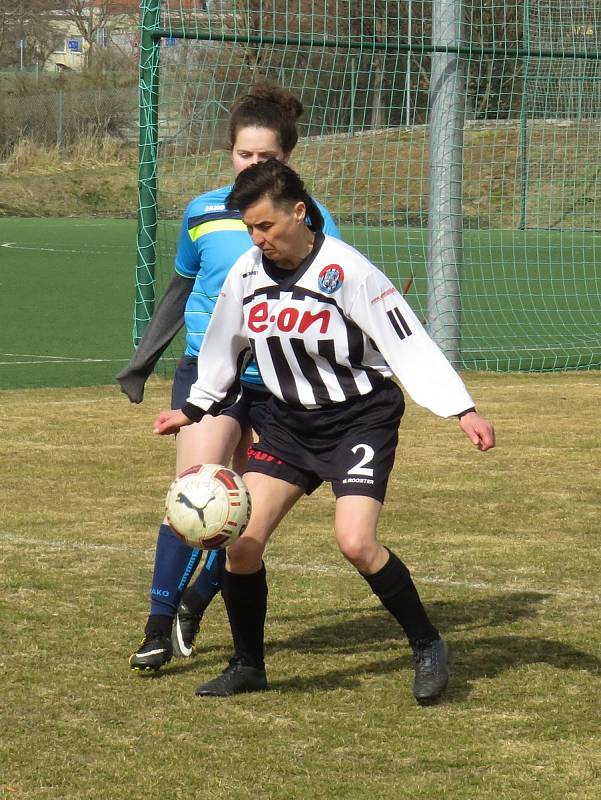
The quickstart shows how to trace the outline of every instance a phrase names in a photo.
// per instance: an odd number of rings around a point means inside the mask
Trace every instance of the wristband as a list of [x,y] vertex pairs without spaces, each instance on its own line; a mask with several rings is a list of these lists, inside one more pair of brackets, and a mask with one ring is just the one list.
[[460,419],[467,414],[472,412],[476,412],[476,408],[475,407],[471,407],[456,415],[458,419]]
[[199,422],[204,416],[206,412],[194,405],[188,402],[185,402],[182,407],[181,410],[185,416],[193,422]]

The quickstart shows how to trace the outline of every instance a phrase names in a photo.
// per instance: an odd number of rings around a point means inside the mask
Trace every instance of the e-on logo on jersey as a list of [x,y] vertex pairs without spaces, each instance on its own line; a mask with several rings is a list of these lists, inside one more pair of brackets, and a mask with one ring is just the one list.
[[344,273],[342,267],[336,264],[330,264],[323,268],[319,274],[318,283],[319,289],[326,294],[332,294],[340,288],[344,280]]

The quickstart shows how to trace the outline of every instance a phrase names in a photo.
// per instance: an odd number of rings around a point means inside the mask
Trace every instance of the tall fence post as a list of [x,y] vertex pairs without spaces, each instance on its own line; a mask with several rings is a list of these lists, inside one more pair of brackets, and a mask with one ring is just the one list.
[[[432,53],[430,93],[430,180],[427,326],[430,334],[452,363],[458,367],[461,359],[461,273],[462,251],[462,176],[465,87],[462,62],[458,54],[444,51]],[[432,45],[442,48],[457,48],[461,41],[463,6],[462,0],[436,0],[432,5]]]
[[57,94],[57,137],[56,135],[57,143],[57,149],[60,153],[63,147],[63,135],[64,113],[64,93],[62,87],[60,87]]
[[160,0],[141,0],[142,27],[140,41],[140,87],[139,92],[140,116],[139,120],[140,132],[140,151],[138,187],[138,211],[136,293],[133,338],[136,347],[153,314],[155,297],[155,280],[157,225],[157,166],[158,144],[158,79],[161,41],[152,36],[152,31],[160,27]]

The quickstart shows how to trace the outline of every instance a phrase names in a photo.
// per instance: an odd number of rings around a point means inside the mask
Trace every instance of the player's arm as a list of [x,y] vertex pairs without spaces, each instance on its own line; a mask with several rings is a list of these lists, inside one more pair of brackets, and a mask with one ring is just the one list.
[[188,234],[188,220],[191,204],[189,204],[184,214],[180,230],[176,259],[176,272],[154,311],[152,318],[135,352],[127,365],[116,377],[122,392],[126,394],[131,402],[140,403],[143,399],[145,384],[160,357],[184,324],[184,311],[200,266],[198,253]]
[[143,399],[145,384],[160,357],[184,324],[184,309],[194,283],[193,279],[176,274],[167,288],[155,310],[152,318],[135,352],[127,365],[116,377],[122,392],[126,394],[132,403],[140,403]]
[[206,414],[216,414],[233,403],[239,394],[240,377],[251,357],[250,343],[244,331],[244,319],[241,295],[230,272],[223,286],[215,307],[198,356],[198,378],[191,388],[189,397],[181,410],[163,411],[155,418],[154,432],[161,435],[175,433],[183,426],[199,421]]
[[489,450],[495,443],[493,426],[477,413],[475,404],[462,380],[443,353],[429,336],[418,318],[393,284],[378,270],[373,269],[364,280],[350,310],[351,317],[374,342],[387,363],[415,402],[442,417],[458,416],[462,430],[471,441],[482,450]]

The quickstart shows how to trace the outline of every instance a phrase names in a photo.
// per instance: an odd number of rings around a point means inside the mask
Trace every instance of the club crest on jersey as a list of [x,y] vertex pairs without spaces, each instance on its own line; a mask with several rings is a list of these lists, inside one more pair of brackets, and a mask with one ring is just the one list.
[[340,288],[344,280],[344,273],[342,267],[336,264],[330,264],[323,268],[319,274],[318,285],[321,291],[327,294],[332,294]]

